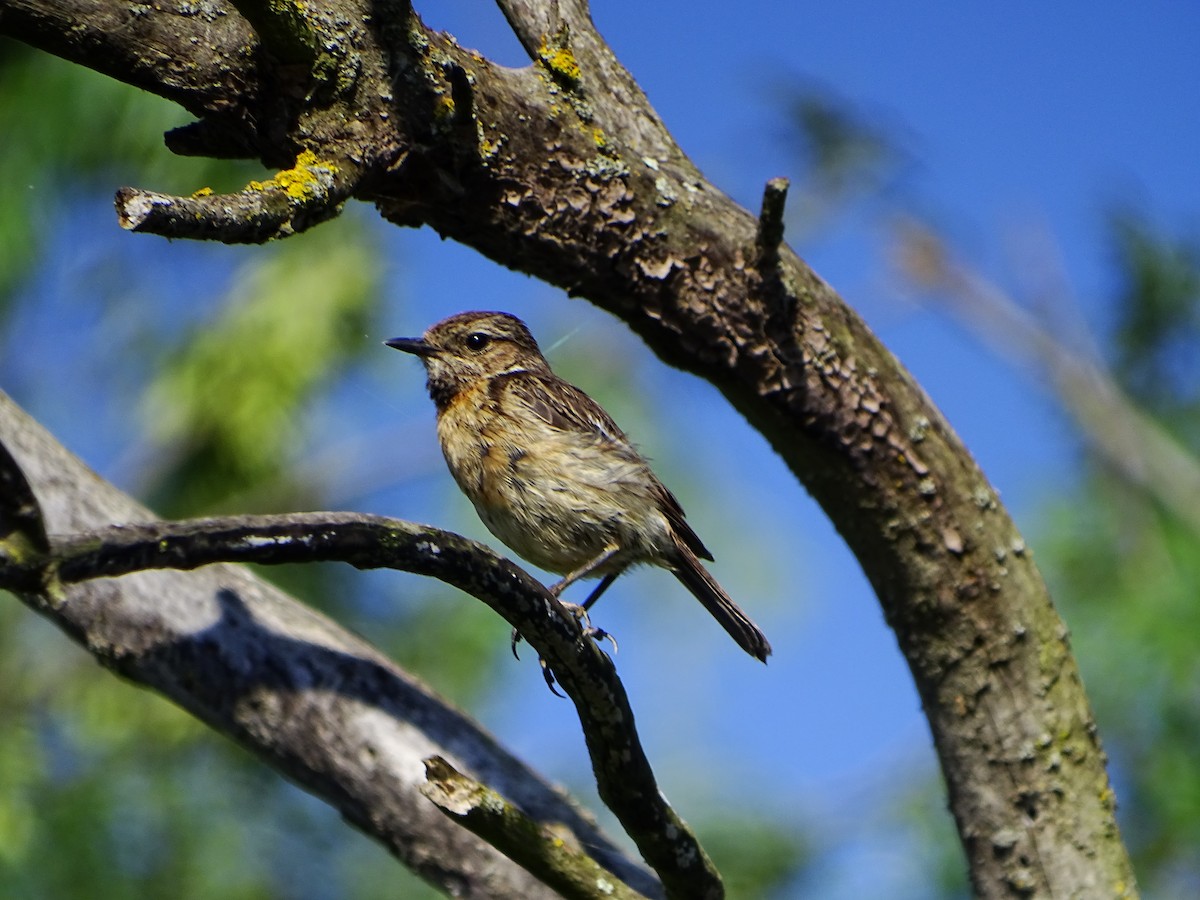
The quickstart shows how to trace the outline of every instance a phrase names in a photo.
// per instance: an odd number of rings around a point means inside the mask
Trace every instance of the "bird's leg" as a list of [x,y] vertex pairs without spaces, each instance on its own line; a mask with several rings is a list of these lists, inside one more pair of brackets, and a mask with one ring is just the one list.
[[[601,553],[578,568],[569,573],[558,582],[548,587],[549,592],[558,599],[565,588],[592,572],[610,560],[621,548],[615,544],[608,544]],[[602,584],[606,588],[612,581],[606,577]]]
[[[619,648],[614,637],[607,632],[591,625],[588,611],[613,582],[621,572],[614,572],[604,576],[582,605],[561,601],[564,607],[579,620],[585,636],[599,641],[607,638],[613,645],[615,653]],[[558,599],[565,588],[610,560],[621,549],[616,544],[609,544],[599,555],[565,576],[558,582],[548,587],[548,591]],[[518,658],[517,645],[521,639],[519,632],[514,628],[511,635],[511,647],[514,657]]]
[[598,641],[608,639],[612,644],[615,652],[620,652],[616,639],[605,630],[591,624],[588,611],[615,580],[621,572],[613,572],[604,576],[599,583],[592,591],[582,605],[561,601],[566,609],[580,621],[584,635]]
[[582,609],[586,611],[590,609],[600,597],[615,580],[619,573],[610,573],[604,576],[582,605]]

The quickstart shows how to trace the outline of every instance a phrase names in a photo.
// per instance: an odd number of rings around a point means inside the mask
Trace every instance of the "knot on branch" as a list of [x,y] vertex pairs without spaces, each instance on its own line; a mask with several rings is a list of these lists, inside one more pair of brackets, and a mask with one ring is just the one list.
[[770,179],[765,186],[756,235],[757,260],[756,266],[764,282],[777,277],[780,260],[780,251],[785,227],[784,212],[790,181],[784,177]]

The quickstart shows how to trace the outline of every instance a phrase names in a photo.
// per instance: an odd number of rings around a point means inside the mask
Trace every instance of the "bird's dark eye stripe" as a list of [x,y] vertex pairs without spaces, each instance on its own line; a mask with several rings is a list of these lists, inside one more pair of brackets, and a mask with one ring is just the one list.
[[478,332],[467,335],[465,343],[467,347],[474,351],[478,351],[487,346],[491,339],[486,333]]

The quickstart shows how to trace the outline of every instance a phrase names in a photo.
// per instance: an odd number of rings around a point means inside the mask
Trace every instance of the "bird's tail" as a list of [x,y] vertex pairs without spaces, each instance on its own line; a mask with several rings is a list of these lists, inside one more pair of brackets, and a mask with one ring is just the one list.
[[678,554],[673,572],[678,578],[727,632],[746,652],[765,663],[772,650],[766,636],[728,595],[703,565],[695,554],[683,541],[676,537],[675,541]]

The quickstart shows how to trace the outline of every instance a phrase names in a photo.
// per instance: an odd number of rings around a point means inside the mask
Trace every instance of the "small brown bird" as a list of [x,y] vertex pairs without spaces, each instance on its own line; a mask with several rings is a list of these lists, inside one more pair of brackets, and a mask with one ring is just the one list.
[[712,556],[685,520],[683,509],[608,414],[581,390],[555,375],[523,321],[500,312],[465,312],[436,323],[420,338],[395,338],[386,345],[421,357],[427,371],[429,392],[437,407],[437,432],[450,471],[490,531],[522,557],[545,570],[565,576],[549,589],[556,596],[579,578],[603,576],[582,607],[587,610],[620,573],[632,565],[647,563],[671,570],[747,653],[765,662],[772,649],[763,633],[725,592],[700,561]]

